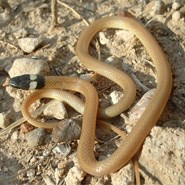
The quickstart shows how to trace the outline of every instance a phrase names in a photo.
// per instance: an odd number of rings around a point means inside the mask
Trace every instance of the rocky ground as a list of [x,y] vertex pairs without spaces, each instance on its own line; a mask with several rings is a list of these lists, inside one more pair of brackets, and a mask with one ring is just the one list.
[[[58,184],[75,185],[79,184],[106,185],[130,185],[135,184],[134,172],[130,163],[117,172],[101,177],[93,177],[85,173],[80,167],[76,157],[76,153],[80,131],[81,116],[62,103],[55,101],[41,100],[35,103],[32,109],[40,107],[44,111],[39,115],[42,120],[47,121],[59,120],[61,124],[53,131],[33,127],[21,119],[20,107],[24,99],[30,92],[14,89],[10,87],[2,87],[7,75],[11,77],[27,73],[32,73],[46,75],[59,75],[76,76],[87,79],[93,73],[81,65],[75,54],[75,46],[81,31],[89,24],[100,17],[122,14],[125,9],[129,11],[142,22],[158,41],[165,53],[171,66],[173,77],[173,87],[171,95],[165,110],[158,123],[152,130],[143,145],[139,159],[139,164],[141,176],[141,185],[185,185],[185,82],[185,1],[161,0],[119,1],[103,0],[87,1],[58,1],[58,26],[54,26],[51,11],[51,5],[49,0],[34,1],[30,0],[8,0],[0,0],[0,96],[0,171],[0,185],[27,184],[45,184],[49,185]],[[122,30],[109,30],[100,32],[94,40],[90,49],[93,56],[119,68],[131,75],[137,85],[137,101],[149,90],[155,88],[157,82],[156,78],[155,67],[145,49],[137,39],[131,34]],[[117,85],[101,77],[95,84],[100,96],[100,104],[105,105],[117,102],[122,93]],[[119,144],[121,139],[112,133],[102,135],[102,131],[98,130],[96,143],[97,157],[102,159],[110,155]],[[146,105],[140,104],[139,108],[135,106],[111,121],[121,129],[129,132],[138,113]],[[17,122],[18,126],[6,132],[5,128]]]

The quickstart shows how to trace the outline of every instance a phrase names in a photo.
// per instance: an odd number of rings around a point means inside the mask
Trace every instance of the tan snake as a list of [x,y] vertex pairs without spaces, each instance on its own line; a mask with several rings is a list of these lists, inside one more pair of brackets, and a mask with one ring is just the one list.
[[[46,76],[43,90],[39,91],[39,90],[29,96],[24,102],[22,106],[22,111],[23,115],[29,122],[31,124],[37,127],[50,128],[55,127],[57,123],[43,123],[32,118],[28,110],[31,104],[36,100],[42,97],[48,97],[55,98],[60,100],[61,95],[59,91],[54,89],[70,90],[79,92],[83,94],[85,98],[85,104],[80,100],[67,92],[67,100],[75,109],[83,114],[82,130],[78,148],[77,151],[77,155],[80,165],[85,172],[95,176],[102,176],[118,170],[123,166],[131,159],[141,146],[144,140],[158,120],[167,102],[171,91],[172,81],[172,77],[170,67],[165,55],[159,45],[151,34],[147,31],[145,27],[133,18],[120,16],[113,16],[100,19],[95,21],[82,32],[77,44],[76,50],[76,54],[81,62],[83,64],[88,68],[103,76],[104,76],[118,84],[124,90],[124,97],[117,103],[106,108],[98,108],[98,96],[94,87],[88,82],[78,78],[70,77]],[[89,51],[89,46],[91,41],[95,34],[102,30],[108,28],[121,29],[125,29],[131,32],[139,39],[146,49],[154,63],[157,75],[157,87],[156,92],[146,109],[129,134],[125,138],[123,142],[115,152],[108,158],[102,161],[97,161],[94,154],[94,146],[96,123],[97,117],[102,119],[117,116],[129,107],[133,102],[135,98],[136,89],[133,81],[128,75],[117,69],[90,56]],[[31,80],[36,81],[38,76],[30,75]],[[14,80],[10,80],[10,84],[16,87],[17,85]],[[53,89],[48,91],[47,89]]]

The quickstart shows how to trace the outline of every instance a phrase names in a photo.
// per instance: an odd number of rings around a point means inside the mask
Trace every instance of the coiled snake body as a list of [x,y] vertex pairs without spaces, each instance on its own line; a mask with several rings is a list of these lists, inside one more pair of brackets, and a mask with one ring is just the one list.
[[[154,125],[156,124],[167,102],[171,91],[172,77],[169,64],[161,48],[151,34],[146,30],[144,26],[139,23],[133,18],[118,16],[113,16],[100,19],[94,22],[83,31],[78,41],[76,49],[76,53],[79,59],[87,68],[92,70],[99,74],[104,76],[118,84],[124,91],[124,96],[119,102],[104,109],[98,108],[98,96],[94,87],[88,82],[72,77],[63,77],[49,76],[42,78],[37,82],[38,76],[34,75],[28,75],[27,78],[32,81],[31,87],[35,88],[38,83],[42,81],[41,86],[43,86],[43,90],[37,91],[29,96],[24,102],[22,106],[22,110],[23,116],[27,119],[29,123],[37,127],[50,128],[55,127],[57,123],[52,124],[40,122],[32,118],[28,110],[30,106],[33,102],[41,97],[49,97],[59,99],[62,94],[57,89],[77,91],[83,94],[85,98],[85,104],[73,95],[65,92],[67,96],[66,101],[74,107],[79,112],[83,113],[83,119],[81,136],[77,152],[77,155],[81,168],[88,173],[95,176],[102,176],[118,170],[128,162],[138,150]],[[156,68],[157,78],[157,86],[155,94],[146,109],[129,134],[125,138],[123,142],[117,150],[108,158],[102,161],[96,161],[94,154],[94,142],[97,117],[102,119],[112,117],[118,115],[128,108],[133,102],[135,98],[136,88],[131,78],[121,71],[90,56],[89,51],[89,45],[95,34],[103,29],[108,29],[106,28],[125,29],[131,32],[139,39],[146,49],[150,56]],[[20,88],[20,77],[10,79],[10,85]],[[23,87],[26,82],[23,79]]]

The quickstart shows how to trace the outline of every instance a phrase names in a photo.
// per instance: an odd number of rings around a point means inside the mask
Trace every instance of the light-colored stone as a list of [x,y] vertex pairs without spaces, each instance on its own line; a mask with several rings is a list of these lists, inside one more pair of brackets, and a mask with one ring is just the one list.
[[178,2],[174,2],[172,5],[172,9],[174,10],[178,10],[181,6],[182,5]]
[[31,178],[30,179],[34,177],[36,173],[35,169],[31,169],[27,171],[27,177]]
[[184,167],[185,161],[185,132],[183,129],[179,128],[168,128],[154,127],[151,132],[149,137],[147,137],[144,143],[142,150],[141,156],[139,160],[140,164],[145,168],[142,169],[142,173],[145,179],[145,184],[156,185],[156,184],[179,185],[184,185],[185,183],[185,171]]
[[112,64],[113,66],[114,62],[114,58],[115,57],[111,56],[107,58],[105,62],[109,64]]
[[32,156],[33,157],[29,160],[30,162],[30,164],[34,164],[37,160],[36,157]]
[[20,131],[14,131],[11,136],[11,140],[14,142],[18,140],[19,132]]
[[179,21],[181,17],[181,15],[180,11],[177,11],[173,13],[172,18],[173,21]]
[[114,91],[110,93],[111,102],[114,104],[116,104],[123,96],[123,92],[118,91],[114,90]]
[[100,32],[99,35],[99,40],[102,45],[104,45],[108,43],[109,41],[109,39],[107,39],[104,32]]
[[44,37],[41,36],[37,38],[31,38],[25,37],[27,38],[22,38],[18,39],[18,43],[21,49],[26,53],[30,53],[36,49],[40,46],[43,45],[44,41]]
[[65,144],[61,144],[57,146],[52,150],[53,153],[57,155],[61,155],[65,157],[68,156],[71,151],[71,149],[70,145]]
[[54,101],[45,108],[43,112],[44,114],[44,115],[53,117],[57,119],[63,119],[68,117],[68,114],[63,103],[56,100],[57,101]]
[[27,136],[26,137],[27,142],[30,147],[35,147],[41,145],[43,143],[45,135],[45,130],[42,128],[37,128],[29,132]]
[[85,173],[82,169],[76,166],[73,167],[69,170],[67,175],[65,179],[66,185],[80,185],[82,180],[83,180]]
[[42,59],[23,58],[19,58],[21,59],[16,59],[13,63],[13,64],[9,72],[10,77],[12,77],[21,75],[26,74],[41,74],[46,75],[50,70],[47,61]]

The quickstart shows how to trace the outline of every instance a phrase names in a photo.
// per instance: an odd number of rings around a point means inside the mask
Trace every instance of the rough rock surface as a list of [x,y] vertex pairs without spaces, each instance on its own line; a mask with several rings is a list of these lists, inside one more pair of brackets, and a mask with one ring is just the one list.
[[21,59],[16,59],[13,63],[13,64],[9,72],[10,77],[18,76],[24,74],[42,74],[46,75],[49,71],[49,67],[47,61],[43,59],[26,58],[19,58]]

